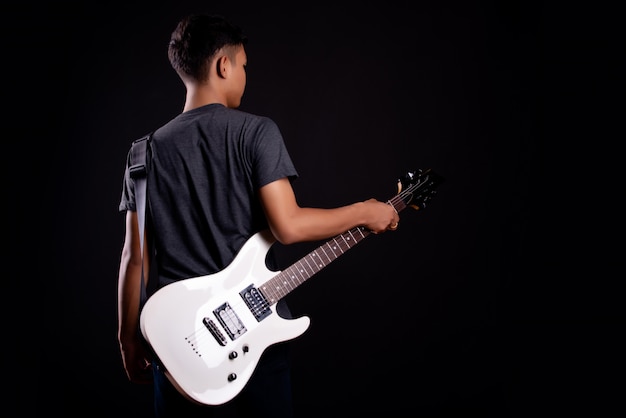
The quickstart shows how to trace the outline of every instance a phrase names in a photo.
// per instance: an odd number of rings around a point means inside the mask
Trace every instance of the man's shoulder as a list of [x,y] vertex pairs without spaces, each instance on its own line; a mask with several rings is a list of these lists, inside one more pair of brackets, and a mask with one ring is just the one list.
[[221,130],[230,125],[230,130],[234,129],[234,132],[242,130],[248,132],[252,131],[268,133],[277,131],[278,127],[274,120],[267,116],[253,113],[244,110],[226,107],[220,104],[210,104],[180,114],[159,129],[159,133],[167,132],[171,130],[177,131],[183,127],[187,127],[190,123]]
[[232,113],[232,114],[237,116],[250,123],[265,124],[275,124],[273,120],[270,117],[253,113],[238,109],[228,109],[227,107],[227,111]]

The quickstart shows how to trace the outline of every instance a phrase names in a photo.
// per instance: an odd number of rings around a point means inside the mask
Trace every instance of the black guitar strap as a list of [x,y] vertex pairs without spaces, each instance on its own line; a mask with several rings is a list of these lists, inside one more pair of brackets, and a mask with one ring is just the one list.
[[[151,133],[139,139],[133,141],[131,148],[131,164],[129,168],[129,173],[131,177],[135,182],[135,190],[136,208],[139,228],[140,248],[143,262],[144,246],[144,236],[145,226],[146,204],[147,162],[148,147],[153,133]],[[146,292],[144,274],[144,266],[142,261],[141,280],[141,298],[142,304],[146,299]]]

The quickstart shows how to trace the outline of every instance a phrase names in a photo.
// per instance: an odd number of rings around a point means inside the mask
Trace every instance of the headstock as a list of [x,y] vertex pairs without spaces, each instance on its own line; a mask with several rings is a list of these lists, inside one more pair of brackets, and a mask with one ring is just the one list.
[[426,203],[432,199],[436,193],[436,187],[444,181],[444,178],[436,174],[430,169],[419,169],[416,171],[408,171],[402,178],[398,179],[398,192],[396,196],[389,201],[398,212],[408,206],[418,210],[426,207]]

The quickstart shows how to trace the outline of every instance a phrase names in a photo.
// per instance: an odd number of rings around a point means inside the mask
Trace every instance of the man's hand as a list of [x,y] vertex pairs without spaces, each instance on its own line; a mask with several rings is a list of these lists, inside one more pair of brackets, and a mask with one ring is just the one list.
[[153,380],[151,358],[150,354],[146,348],[143,341],[138,336],[129,341],[120,342],[120,349],[125,370],[128,378],[132,383],[143,384],[150,384]]

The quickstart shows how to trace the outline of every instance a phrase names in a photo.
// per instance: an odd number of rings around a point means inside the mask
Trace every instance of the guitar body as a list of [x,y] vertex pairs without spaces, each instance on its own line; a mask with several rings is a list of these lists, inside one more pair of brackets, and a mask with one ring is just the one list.
[[165,286],[148,299],[142,311],[140,322],[141,332],[156,354],[165,368],[167,377],[181,393],[197,403],[212,405],[222,404],[234,398],[248,382],[264,351],[273,344],[292,339],[304,333],[310,324],[310,318],[284,319],[268,306],[248,305],[243,298],[249,298],[252,291],[277,273],[267,268],[265,262],[267,253],[275,240],[268,230],[256,234],[246,242],[232,263],[225,269],[215,274],[182,280]]

